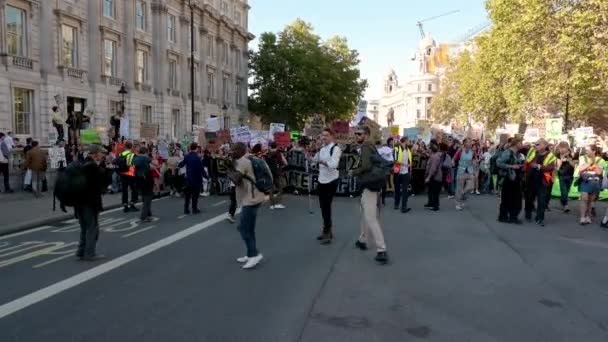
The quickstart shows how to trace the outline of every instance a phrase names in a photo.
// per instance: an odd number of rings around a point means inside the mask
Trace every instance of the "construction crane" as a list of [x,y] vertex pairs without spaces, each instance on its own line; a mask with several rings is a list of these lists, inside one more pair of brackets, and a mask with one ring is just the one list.
[[417,26],[419,27],[420,33],[422,38],[426,38],[424,37],[426,36],[423,28],[423,23],[426,22],[440,18],[446,16],[460,12],[460,10],[452,10],[454,11],[447,12],[440,15],[435,16],[424,19],[417,22]]

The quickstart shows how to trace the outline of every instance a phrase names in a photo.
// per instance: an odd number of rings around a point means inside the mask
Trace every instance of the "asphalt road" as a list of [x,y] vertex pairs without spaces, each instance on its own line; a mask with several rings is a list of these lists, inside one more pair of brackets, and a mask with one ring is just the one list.
[[607,341],[608,333],[608,233],[596,227],[579,228],[575,217],[553,211],[547,215],[547,227],[502,225],[496,222],[496,198],[488,196],[472,198],[469,209],[458,213],[445,198],[440,213],[422,211],[423,197],[411,199],[412,212],[404,215],[385,208],[383,218],[391,264],[381,267],[373,262],[374,251],[362,252],[354,248],[360,220],[357,199],[341,198],[335,202],[336,240],[331,246],[319,246],[315,240],[320,224],[319,211],[308,214],[306,197],[286,199],[287,209],[281,211],[261,210],[258,221],[258,245],[266,259],[254,270],[244,272],[234,260],[245,252],[235,226],[225,221],[226,197],[202,199],[205,210],[201,216],[183,216],[181,199],[171,198],[154,201],[153,212],[159,220],[139,225],[136,215],[113,211],[103,214],[99,251],[109,257],[98,263],[81,263],[72,256],[78,234],[77,223],[70,221],[0,238],[0,341],[316,341]]

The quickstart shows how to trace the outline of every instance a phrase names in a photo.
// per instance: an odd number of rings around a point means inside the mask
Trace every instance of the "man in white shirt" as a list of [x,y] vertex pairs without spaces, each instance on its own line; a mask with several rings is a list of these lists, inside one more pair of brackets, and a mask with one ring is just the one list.
[[321,136],[323,146],[320,150],[314,157],[312,161],[319,164],[319,175],[318,179],[319,183],[318,188],[319,200],[323,221],[322,234],[316,238],[322,245],[331,244],[333,237],[331,208],[333,199],[339,183],[339,174],[338,167],[342,152],[340,148],[334,143],[334,133],[330,128],[325,128]]

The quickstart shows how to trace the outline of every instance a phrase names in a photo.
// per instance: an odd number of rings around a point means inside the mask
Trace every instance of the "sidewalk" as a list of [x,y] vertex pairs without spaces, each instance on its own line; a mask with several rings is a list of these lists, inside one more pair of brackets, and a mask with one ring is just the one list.
[[[59,207],[59,203],[57,201],[56,211],[53,211],[53,199],[52,192],[48,192],[39,198],[35,198],[34,195],[28,192],[17,192],[13,194],[0,194],[0,232],[0,236],[11,233],[32,228],[39,226],[73,218],[73,208],[67,208],[68,213],[64,213]],[[121,194],[108,195],[103,195],[103,204],[105,210],[121,207]]]

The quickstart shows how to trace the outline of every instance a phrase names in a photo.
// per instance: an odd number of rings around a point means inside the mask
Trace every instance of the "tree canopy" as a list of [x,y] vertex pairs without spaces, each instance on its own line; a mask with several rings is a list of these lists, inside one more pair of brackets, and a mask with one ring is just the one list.
[[442,120],[457,119],[472,115],[474,119],[485,122],[490,127],[495,127],[507,121],[519,122],[525,117],[541,112],[565,112],[567,102],[571,118],[584,119],[596,111],[608,94],[608,2],[600,0],[487,0],[486,5],[492,24],[489,30],[476,38],[468,49],[461,53],[449,66],[442,84],[443,88],[433,104],[433,114]]
[[277,122],[285,123],[294,128],[302,128],[307,120],[314,114],[323,114],[328,121],[336,119],[349,119],[354,113],[357,105],[368,83],[360,78],[358,51],[349,48],[345,38],[336,36],[324,41],[314,32],[310,24],[299,19],[277,34],[269,32],[261,34],[258,51],[251,52],[250,67],[250,92],[249,103],[250,111],[260,116],[264,123]]

